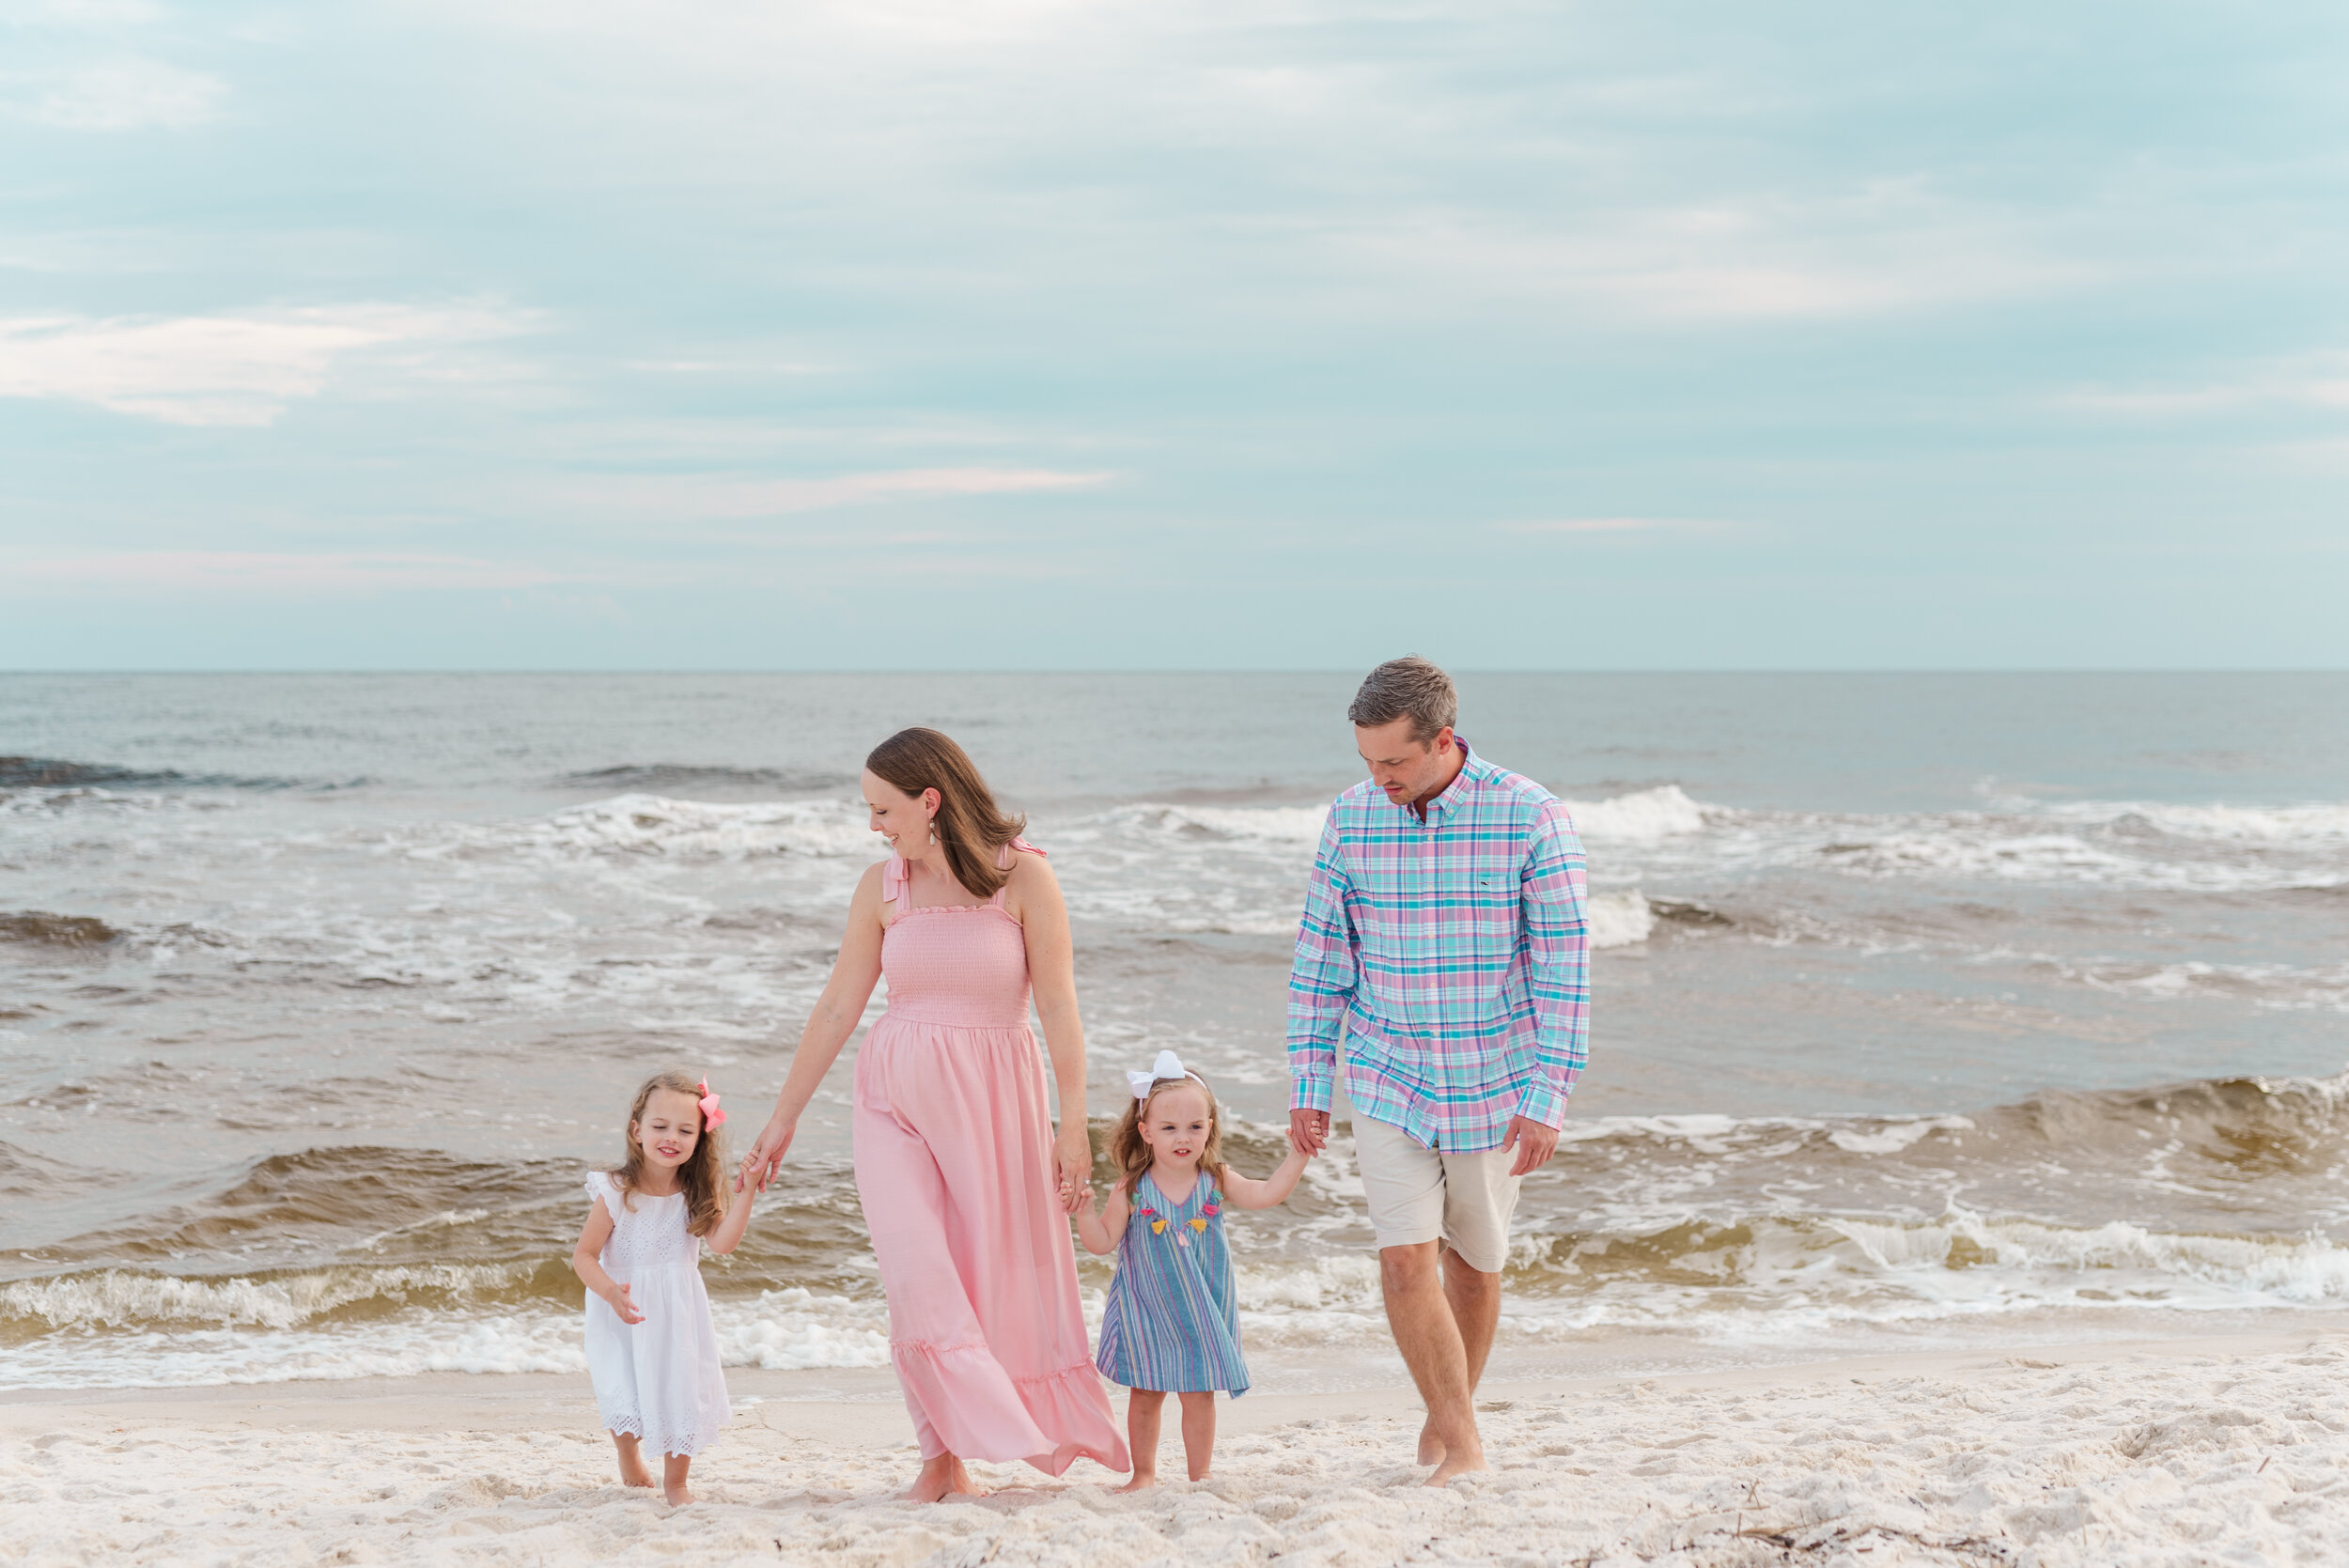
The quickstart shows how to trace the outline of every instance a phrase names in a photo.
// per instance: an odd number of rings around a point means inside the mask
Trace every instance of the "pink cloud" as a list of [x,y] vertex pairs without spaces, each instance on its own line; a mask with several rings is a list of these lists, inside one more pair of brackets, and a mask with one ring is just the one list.
[[385,304],[358,304],[246,315],[158,318],[0,318],[0,397],[68,400],[178,425],[267,427],[293,401],[319,395],[346,362],[366,350],[397,350],[409,355],[411,370],[452,347],[521,330],[523,318],[482,309],[428,309]]
[[744,479],[697,475],[616,477],[582,489],[575,499],[587,505],[677,517],[748,519],[801,513],[890,500],[1043,492],[1086,488],[1108,482],[1110,474],[1026,468],[964,467],[888,471],[817,478]]

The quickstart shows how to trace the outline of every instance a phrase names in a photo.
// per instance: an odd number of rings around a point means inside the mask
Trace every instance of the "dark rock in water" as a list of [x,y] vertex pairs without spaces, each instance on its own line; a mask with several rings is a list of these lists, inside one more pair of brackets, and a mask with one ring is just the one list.
[[0,755],[0,788],[78,788],[167,784],[179,781],[178,774],[145,772],[107,765],[88,764],[48,758]]
[[620,766],[569,773],[559,779],[562,786],[621,793],[644,793],[689,799],[768,799],[777,795],[805,794],[839,789],[855,784],[854,776],[830,771],[675,764]]
[[73,949],[87,949],[109,945],[120,939],[122,934],[94,917],[59,915],[41,911],[27,911],[16,913],[0,913],[0,940]]
[[1700,904],[1678,900],[1648,899],[1649,908],[1658,919],[1680,925],[1695,927],[1725,927],[1735,924],[1729,916]]

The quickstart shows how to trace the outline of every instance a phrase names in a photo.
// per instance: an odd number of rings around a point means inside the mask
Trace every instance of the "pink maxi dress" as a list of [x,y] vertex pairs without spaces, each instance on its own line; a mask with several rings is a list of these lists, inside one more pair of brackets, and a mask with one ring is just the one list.
[[894,911],[881,946],[888,1004],[859,1054],[854,1076],[853,1151],[856,1179],[890,1312],[892,1356],[925,1460],[945,1452],[988,1462],[1023,1460],[1057,1477],[1080,1455],[1123,1472],[1130,1461],[1087,1346],[1067,1216],[1057,1198],[1044,1075],[1029,1017],[1030,982],[1022,927],[1004,908],[1001,890],[987,905],[913,907],[904,860],[894,855],[883,872],[883,897]]

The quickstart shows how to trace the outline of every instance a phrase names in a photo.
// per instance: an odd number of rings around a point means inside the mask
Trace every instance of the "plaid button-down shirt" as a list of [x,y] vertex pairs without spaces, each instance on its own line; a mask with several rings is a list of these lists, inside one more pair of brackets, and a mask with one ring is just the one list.
[[1336,799],[1324,828],[1304,907],[1289,990],[1287,1037],[1296,1108],[1329,1110],[1342,1039],[1347,1094],[1357,1111],[1399,1127],[1424,1146],[1469,1153],[1501,1146],[1512,1115],[1557,1127],[1586,1059],[1589,999],[1585,857],[1563,804],[1536,784],[1481,760],[1461,740],[1467,759],[1454,783],[1427,804],[1425,820],[1366,780]]

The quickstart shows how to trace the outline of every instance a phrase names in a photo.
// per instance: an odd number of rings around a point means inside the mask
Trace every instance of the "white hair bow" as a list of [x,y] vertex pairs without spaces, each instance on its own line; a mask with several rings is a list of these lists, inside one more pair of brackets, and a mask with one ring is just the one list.
[[1172,1049],[1161,1049],[1149,1071],[1139,1072],[1128,1070],[1125,1074],[1134,1098],[1146,1101],[1154,1084],[1162,1079],[1187,1077],[1205,1083],[1187,1068]]

